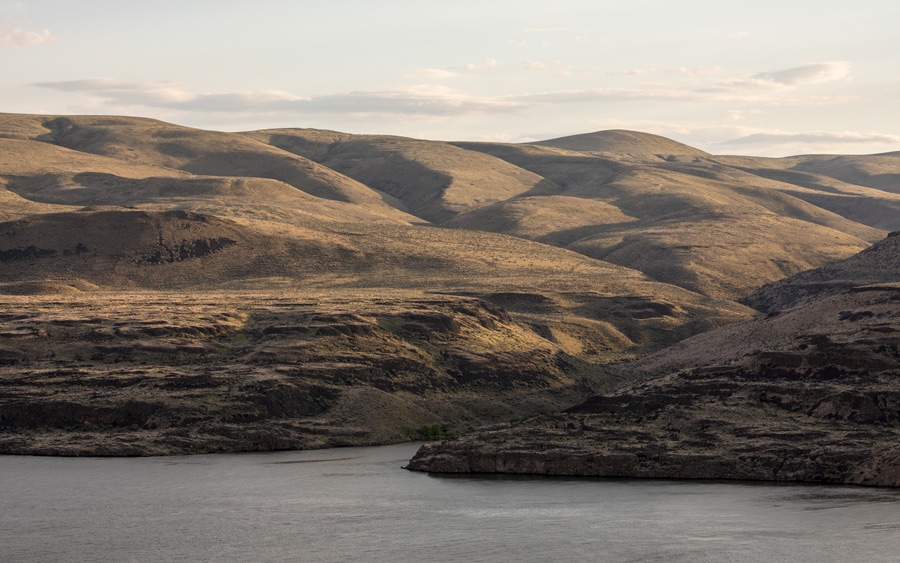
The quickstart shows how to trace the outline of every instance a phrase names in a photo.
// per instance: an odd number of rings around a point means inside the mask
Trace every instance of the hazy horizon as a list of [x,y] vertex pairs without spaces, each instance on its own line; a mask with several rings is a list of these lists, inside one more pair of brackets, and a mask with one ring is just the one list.
[[232,131],[277,127],[310,127],[358,133],[394,134],[428,139],[524,142],[607,129],[631,129],[662,135],[716,154],[776,156],[807,153],[874,153],[900,150],[894,23],[900,14],[898,5],[868,0],[850,5],[833,2],[764,2],[736,7],[698,0],[679,4],[645,0],[627,4],[568,1],[462,2],[446,5],[400,1],[373,3],[347,1],[325,4],[306,2],[162,2],[125,6],[114,2],[0,1],[0,55],[5,71],[0,83],[0,112],[53,114],[118,114],[144,116],[195,127]]

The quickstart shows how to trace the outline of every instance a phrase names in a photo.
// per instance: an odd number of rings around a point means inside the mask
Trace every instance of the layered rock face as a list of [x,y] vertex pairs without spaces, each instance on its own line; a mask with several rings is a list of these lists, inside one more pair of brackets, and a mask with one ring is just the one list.
[[566,412],[483,429],[448,442],[425,445],[410,462],[409,469],[438,472],[488,472],[617,477],[774,480],[900,486],[900,289],[882,287],[857,290],[824,298],[768,318],[729,327],[695,337],[628,367],[635,374],[665,370],[669,375],[608,395],[594,397]]
[[137,293],[57,296],[36,304],[29,295],[0,298],[0,453],[59,455],[150,455],[227,451],[269,450],[381,444],[422,438],[423,429],[434,435],[434,425],[462,429],[530,413],[553,412],[587,396],[575,373],[552,344],[513,320],[500,307],[471,298],[395,294],[391,303],[348,291],[340,299],[286,294],[278,297],[236,292],[203,295]]

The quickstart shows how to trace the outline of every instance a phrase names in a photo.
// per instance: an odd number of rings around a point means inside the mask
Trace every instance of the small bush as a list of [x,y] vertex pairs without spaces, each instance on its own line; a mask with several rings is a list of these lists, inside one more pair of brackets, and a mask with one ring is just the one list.
[[435,424],[423,426],[416,430],[415,435],[415,439],[420,440],[429,441],[440,440],[454,437],[454,434],[441,424],[435,423]]

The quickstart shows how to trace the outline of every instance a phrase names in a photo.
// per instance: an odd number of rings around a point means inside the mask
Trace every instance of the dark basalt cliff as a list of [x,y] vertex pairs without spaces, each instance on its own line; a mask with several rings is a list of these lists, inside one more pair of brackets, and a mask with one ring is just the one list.
[[[408,469],[435,472],[488,472],[617,477],[774,480],[900,486],[900,292],[891,288],[852,292],[815,301],[783,314],[702,334],[633,366],[635,372],[665,369],[670,374],[612,394],[594,397],[566,412],[483,429],[446,442],[424,445],[411,461]],[[768,340],[754,339],[753,335],[767,335]]]
[[333,300],[290,297],[259,299],[257,295],[237,293],[190,297],[180,294],[138,293],[48,300],[38,308],[26,308],[29,297],[7,298],[24,306],[0,314],[0,453],[51,455],[153,455],[210,452],[297,449],[392,443],[444,434],[448,428],[462,429],[528,414],[553,412],[588,396],[573,368],[552,344],[511,320],[504,310],[482,300],[449,296],[396,297],[389,303],[356,294]]

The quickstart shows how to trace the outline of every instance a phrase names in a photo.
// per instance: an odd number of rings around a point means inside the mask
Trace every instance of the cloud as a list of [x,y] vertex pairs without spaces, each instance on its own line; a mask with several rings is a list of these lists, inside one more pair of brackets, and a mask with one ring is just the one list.
[[[88,95],[92,111],[144,113],[146,108],[161,108],[176,112],[220,114],[237,113],[247,116],[258,114],[281,116],[320,114],[364,116],[421,116],[441,117],[515,112],[531,108],[555,106],[622,103],[663,102],[694,104],[729,104],[722,111],[731,111],[731,120],[740,120],[746,112],[764,106],[821,106],[841,104],[856,99],[843,94],[821,95],[805,95],[795,91],[802,85],[837,79],[849,75],[848,63],[817,63],[779,71],[758,73],[744,80],[725,79],[709,76],[718,72],[718,68],[696,69],[675,69],[669,82],[648,84],[630,88],[611,87],[535,92],[501,96],[475,95],[436,85],[417,85],[377,90],[367,90],[311,96],[302,96],[289,92],[274,90],[244,92],[200,93],[192,92],[179,83],[160,81],[125,81],[107,78],[36,83],[36,86],[70,93],[79,92]],[[522,69],[560,76],[590,75],[598,69],[574,67],[559,60],[530,60],[519,63]],[[420,69],[413,75],[433,80],[450,78],[468,71],[488,70],[499,66],[496,60],[490,59],[481,64],[471,64],[457,69]]]
[[783,106],[806,105],[833,105],[851,101],[850,97],[836,96],[806,96],[790,97],[782,95],[773,96],[766,92],[746,92],[732,89],[712,88],[689,89],[664,85],[644,88],[605,88],[553,91],[523,95],[510,98],[523,103],[549,104],[658,101],[685,102],[710,102],[775,105]]
[[419,88],[376,91],[363,91],[314,97],[297,104],[290,104],[291,108],[302,112],[407,114],[449,116],[476,113],[490,113],[510,111],[522,108],[522,104],[500,98],[470,96],[445,89],[419,87]]
[[52,89],[64,92],[87,92],[105,98],[130,105],[162,106],[181,103],[189,103],[196,99],[196,95],[180,88],[177,83],[160,81],[148,81],[136,82],[102,78],[100,79],[90,79],[34,83],[35,86]]
[[19,27],[11,28],[0,24],[0,46],[10,46],[14,47],[33,46],[55,43],[57,39],[47,28],[40,31],[29,31]]
[[815,131],[804,133],[777,132],[771,133],[756,133],[733,139],[723,141],[719,144],[726,146],[737,146],[767,144],[812,143],[825,144],[830,143],[853,144],[893,144],[900,145],[900,137],[896,136],[876,133]]
[[87,79],[64,81],[41,82],[33,84],[36,86],[71,92],[78,91],[117,91],[140,90],[150,90],[160,88],[169,88],[175,86],[177,83],[161,81],[124,81],[116,79],[104,78],[97,78],[95,79]]
[[72,81],[36,83],[36,86],[67,92],[85,92],[98,97],[105,103],[119,107],[147,107],[196,112],[225,113],[234,112],[245,113],[312,114],[325,113],[359,115],[364,114],[446,116],[514,111],[523,107],[522,103],[510,99],[472,96],[441,87],[423,86],[377,91],[361,91],[310,97],[301,97],[285,92],[272,90],[251,92],[208,94],[197,94],[186,91],[173,82],[130,82],[111,79],[89,79]]
[[765,85],[771,85],[795,87],[810,84],[816,84],[840,80],[848,78],[850,73],[850,62],[824,62],[822,63],[810,64],[778,71],[758,73],[750,77],[750,82]]
[[847,154],[876,153],[900,150],[900,136],[871,132],[861,132],[847,131],[839,132],[823,131],[801,132],[769,131],[753,133],[714,143],[715,147],[721,151],[739,151],[743,154],[760,154],[770,156],[784,156],[802,154]]
[[694,94],[688,91],[653,89],[598,88],[596,89],[562,90],[522,95],[515,98],[520,101],[529,103],[556,104],[610,102],[653,100],[664,100],[677,101],[690,99]]

